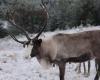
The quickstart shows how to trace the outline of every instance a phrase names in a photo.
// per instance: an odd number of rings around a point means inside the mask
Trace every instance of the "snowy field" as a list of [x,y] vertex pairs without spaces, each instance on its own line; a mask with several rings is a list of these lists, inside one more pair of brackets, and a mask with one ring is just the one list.
[[[47,70],[42,67],[41,66],[36,59],[37,58],[27,59],[25,58],[26,52],[25,54],[26,48],[22,48],[24,47],[20,44],[16,42],[9,37],[5,37],[7,38],[0,39],[0,80],[59,80],[59,71],[57,66],[53,67],[51,67],[51,68]],[[78,74],[75,70],[75,69],[77,65],[78,64],[71,63],[73,64],[68,64],[67,62],[66,67],[66,69],[65,80],[93,80],[96,73],[94,62],[92,59],[91,64],[91,72],[89,77],[86,77],[83,75],[83,71],[82,72],[82,73]],[[47,39],[45,38],[48,38],[55,34],[60,32],[61,33],[74,33],[88,30],[92,30],[96,29],[96,30],[100,29],[100,27],[98,26],[96,27],[91,27],[93,28],[89,27],[88,29],[86,28],[79,28],[70,30],[60,31],[50,32],[42,33],[44,34],[40,37]],[[26,39],[22,36],[21,36],[16,37],[22,40],[24,40]],[[83,70],[83,67],[82,69]]]

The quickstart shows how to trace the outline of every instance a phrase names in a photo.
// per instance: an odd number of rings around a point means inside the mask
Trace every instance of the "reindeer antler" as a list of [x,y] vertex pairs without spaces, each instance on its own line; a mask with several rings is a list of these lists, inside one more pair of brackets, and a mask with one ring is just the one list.
[[11,37],[17,42],[22,43],[20,44],[25,44],[25,41],[20,41],[17,39],[16,38],[11,32],[7,31],[8,33],[8,35],[9,33]]
[[[13,15],[14,17],[15,10],[14,10],[11,15],[10,15],[8,11],[7,10],[6,19],[9,23],[17,28],[24,33],[24,34],[28,40],[31,40],[26,31],[20,26],[15,23],[14,19]],[[12,20],[10,19],[9,18],[12,18]],[[10,17],[10,16],[11,16],[12,17]]]
[[41,0],[42,4],[40,5],[43,9],[46,14],[46,18],[44,22],[44,24],[42,30],[38,33],[34,39],[38,38],[42,33],[44,30],[46,28],[49,16],[47,11],[46,4],[42,1],[44,0]]
[[22,31],[23,31],[24,34],[29,41],[31,40],[27,33],[21,26],[17,25],[16,25],[14,21],[8,20],[9,23],[17,28]]
[[[12,11],[10,15],[9,12],[7,12],[6,17],[6,19],[9,23],[17,28],[22,31],[28,40],[28,41],[20,41],[17,39],[16,38],[12,33],[8,31],[8,32],[13,39],[18,42],[22,44],[26,44],[24,43],[27,42],[27,43],[31,41],[31,40],[38,39],[38,38],[42,33],[46,27],[47,26],[48,18],[49,18],[46,6],[46,3],[43,2],[43,0],[41,0],[41,4],[42,2],[41,6],[44,12],[45,12],[45,17],[46,15],[45,20],[43,26],[43,27],[39,33],[37,34],[35,38],[31,39],[25,30],[20,26],[15,23],[14,16],[15,10],[13,10],[13,13]],[[10,9],[10,11],[11,11],[11,10]]]

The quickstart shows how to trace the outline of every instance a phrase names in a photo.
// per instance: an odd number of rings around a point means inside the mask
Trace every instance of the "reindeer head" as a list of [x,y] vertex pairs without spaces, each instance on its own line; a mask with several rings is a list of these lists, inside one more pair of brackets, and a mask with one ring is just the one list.
[[[41,6],[43,9],[45,13],[45,18],[44,22],[42,26],[43,26],[42,30],[35,36],[37,37],[35,37],[32,39],[31,39],[26,31],[21,27],[15,23],[13,16],[12,15],[10,20],[9,18],[9,14],[7,17],[8,22],[12,25],[19,29],[23,32],[27,39],[27,41],[19,41],[11,32],[7,31],[12,38],[17,42],[22,44],[23,46],[23,47],[31,45],[32,47],[31,53],[30,56],[33,57],[37,55],[38,55],[38,50],[41,45],[42,41],[42,39],[39,39],[39,37],[42,33],[47,25],[48,15],[47,8],[46,10],[46,5],[43,1],[43,0],[40,1],[42,2]],[[15,11],[14,10],[14,12],[15,12]],[[12,20],[11,21],[11,19],[12,19]]]
[[39,48],[41,47],[42,39],[36,39],[32,40],[33,45],[32,43],[33,46],[30,56],[33,57],[39,54]]

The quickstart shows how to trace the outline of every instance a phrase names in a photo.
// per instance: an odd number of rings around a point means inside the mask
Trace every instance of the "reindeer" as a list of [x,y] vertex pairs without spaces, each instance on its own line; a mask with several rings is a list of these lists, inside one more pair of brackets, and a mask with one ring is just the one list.
[[20,41],[17,39],[16,38],[12,33],[8,31],[9,35],[17,42],[21,43],[24,47],[27,45],[29,46],[30,45],[32,46],[30,55],[31,59],[32,57],[36,57],[40,64],[45,64],[46,66],[50,65],[55,64],[59,66],[60,78],[60,80],[64,80],[65,70],[65,66],[67,62],[71,62],[78,63],[87,61],[95,58],[98,65],[98,69],[95,77],[94,80],[99,80],[100,66],[100,30],[86,31],[83,32],[70,34],[60,33],[54,35],[50,38],[46,39],[42,39],[38,37],[42,34],[42,33],[47,25],[48,21],[47,22],[48,18],[48,12],[47,12],[45,3],[42,2],[42,7],[44,10],[46,14],[46,16],[47,16],[45,21],[44,22],[42,30],[33,38],[31,39],[25,30],[21,28],[16,24],[15,23],[13,19],[13,21],[9,19],[7,19],[9,23],[10,23],[16,27],[20,29],[24,32],[25,35],[28,40],[29,41]]

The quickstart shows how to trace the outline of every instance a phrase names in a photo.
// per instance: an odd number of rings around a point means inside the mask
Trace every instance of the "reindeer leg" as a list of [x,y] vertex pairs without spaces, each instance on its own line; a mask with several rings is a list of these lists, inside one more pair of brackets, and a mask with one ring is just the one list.
[[85,62],[83,62],[84,72],[84,76],[86,73],[86,69]]
[[58,64],[59,68],[59,71],[60,75],[59,73],[60,79],[60,80],[64,80],[65,70],[65,68],[66,64],[64,63],[60,63]]
[[79,66],[78,73],[81,73],[81,63],[79,63]]
[[76,66],[75,71],[77,71],[77,73],[81,73],[81,63],[80,63]]
[[90,74],[90,59],[88,62],[88,73],[86,70],[85,62],[83,63],[84,67],[84,73],[85,77],[88,77]]
[[78,69],[78,73],[81,73],[81,63],[79,63]]
[[88,64],[88,75],[90,75],[90,70],[91,64],[89,59]]
[[100,71],[100,67],[99,65],[98,70],[97,72],[94,80],[99,80]]
[[95,60],[95,66],[97,72],[98,70],[98,65],[96,59]]
[[96,61],[98,65],[98,69],[94,80],[99,80],[100,72],[100,60],[99,62],[96,58]]

